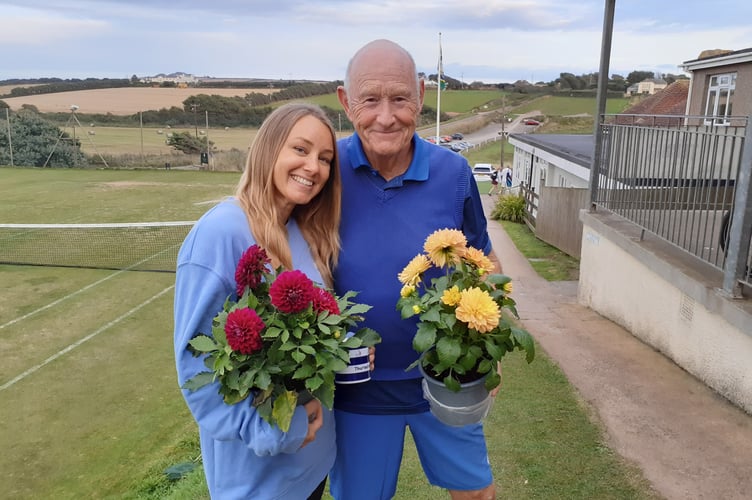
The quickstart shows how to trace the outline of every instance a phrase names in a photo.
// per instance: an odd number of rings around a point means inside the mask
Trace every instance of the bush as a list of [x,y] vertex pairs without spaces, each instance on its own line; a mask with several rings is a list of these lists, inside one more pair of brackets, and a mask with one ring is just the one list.
[[525,210],[525,198],[520,194],[507,194],[499,197],[499,198],[491,214],[491,218],[495,220],[505,220],[518,223],[522,223]]

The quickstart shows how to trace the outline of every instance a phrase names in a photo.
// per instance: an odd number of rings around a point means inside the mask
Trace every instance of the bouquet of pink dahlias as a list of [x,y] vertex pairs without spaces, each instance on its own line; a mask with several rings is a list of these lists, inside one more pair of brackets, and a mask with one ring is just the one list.
[[196,356],[206,355],[205,364],[209,371],[198,373],[183,385],[184,389],[194,390],[219,380],[219,391],[227,404],[235,404],[249,398],[261,417],[287,432],[296,406],[316,397],[327,408],[332,409],[335,386],[335,373],[346,368],[349,358],[349,349],[374,346],[381,337],[371,329],[357,327],[371,306],[351,302],[356,292],[348,292],[340,297],[319,286],[299,270],[273,270],[265,249],[253,244],[241,257],[235,273],[237,302],[227,299],[222,310],[214,317],[211,335],[199,334],[190,341],[188,349]]

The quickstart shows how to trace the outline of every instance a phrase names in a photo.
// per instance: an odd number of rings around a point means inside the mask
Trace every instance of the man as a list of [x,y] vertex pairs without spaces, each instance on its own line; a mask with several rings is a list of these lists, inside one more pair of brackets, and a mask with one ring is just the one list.
[[441,423],[430,413],[427,401],[423,398],[420,375],[416,368],[406,373],[405,368],[419,356],[411,347],[417,319],[402,320],[396,306],[401,286],[397,276],[406,264],[422,250],[425,238],[436,229],[455,228],[463,231],[470,245],[485,251],[500,271],[497,258],[493,254],[478,189],[465,158],[420,139],[415,132],[424,97],[424,85],[408,52],[389,40],[376,40],[363,46],[350,61],[343,86],[338,88],[338,98],[355,129],[355,134],[338,142],[343,186],[341,233],[342,249],[334,277],[336,291],[359,290],[358,301],[372,305],[364,322],[383,336],[371,382],[338,386],[335,397],[338,455],[331,473],[331,492],[337,500],[390,499],[395,493],[406,428],[410,428],[426,475],[431,483],[449,490],[454,500],[495,498],[495,490],[481,424],[453,428]]

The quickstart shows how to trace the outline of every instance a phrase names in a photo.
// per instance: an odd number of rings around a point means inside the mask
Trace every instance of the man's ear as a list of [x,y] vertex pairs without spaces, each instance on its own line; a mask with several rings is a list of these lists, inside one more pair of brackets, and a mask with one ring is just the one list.
[[424,103],[425,89],[425,82],[423,78],[420,79],[419,88],[419,108],[421,111]]
[[337,87],[337,96],[340,103],[349,119],[349,105],[346,92],[344,86],[341,85]]

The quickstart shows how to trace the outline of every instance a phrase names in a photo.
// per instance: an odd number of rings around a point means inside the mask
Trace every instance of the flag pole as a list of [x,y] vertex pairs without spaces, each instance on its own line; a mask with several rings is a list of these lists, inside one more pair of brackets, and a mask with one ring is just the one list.
[[437,104],[436,127],[436,143],[439,144],[440,142],[440,97],[441,91],[442,73],[443,69],[442,64],[441,34],[439,31],[439,57],[437,71],[438,69],[437,80]]

